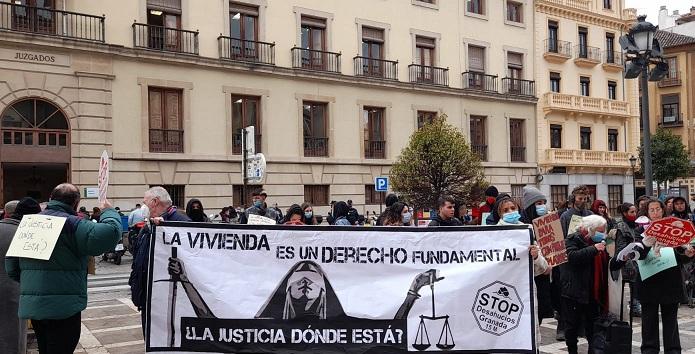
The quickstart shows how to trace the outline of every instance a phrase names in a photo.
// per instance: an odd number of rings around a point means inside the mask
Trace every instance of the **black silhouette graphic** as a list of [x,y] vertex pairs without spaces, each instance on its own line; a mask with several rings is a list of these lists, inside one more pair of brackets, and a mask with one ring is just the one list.
[[444,320],[444,323],[436,347],[442,350],[450,350],[455,347],[455,343],[449,323],[449,315],[439,316],[436,315],[434,288],[434,284],[437,280],[429,282],[431,292],[432,312],[432,316],[420,315],[420,320],[416,334],[415,341],[412,345],[416,350],[423,351],[428,349],[431,345],[425,322],[425,320],[433,321]]

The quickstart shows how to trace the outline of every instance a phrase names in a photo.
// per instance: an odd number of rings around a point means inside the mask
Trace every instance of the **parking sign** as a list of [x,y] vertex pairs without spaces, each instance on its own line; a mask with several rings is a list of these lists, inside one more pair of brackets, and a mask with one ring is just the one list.
[[375,191],[380,192],[387,192],[388,190],[389,185],[388,181],[388,177],[376,177],[375,180]]

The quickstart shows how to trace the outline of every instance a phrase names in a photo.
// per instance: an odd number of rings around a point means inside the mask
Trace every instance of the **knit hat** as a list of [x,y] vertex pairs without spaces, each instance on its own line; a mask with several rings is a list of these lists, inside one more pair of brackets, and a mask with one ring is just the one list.
[[25,197],[19,201],[16,208],[14,213],[12,214],[12,218],[17,220],[21,220],[24,215],[37,214],[41,212],[41,207],[37,201],[30,197]]
[[499,193],[498,189],[494,186],[489,186],[485,191],[485,196],[489,196],[494,197],[496,198],[499,194]]
[[524,209],[526,209],[537,202],[541,200],[547,200],[547,198],[541,191],[536,188],[532,186],[523,186],[522,207]]

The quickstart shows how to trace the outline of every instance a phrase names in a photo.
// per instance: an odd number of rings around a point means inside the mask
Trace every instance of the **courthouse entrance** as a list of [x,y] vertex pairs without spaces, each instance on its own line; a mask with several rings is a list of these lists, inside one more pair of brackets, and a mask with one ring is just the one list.
[[0,147],[0,181],[0,200],[4,203],[11,200],[29,196],[34,198],[41,202],[47,201],[51,190],[59,183],[70,181],[70,131],[68,121],[64,113],[54,104],[46,100],[38,98],[28,98],[16,101],[6,108],[0,117],[0,131],[2,138],[2,143]]

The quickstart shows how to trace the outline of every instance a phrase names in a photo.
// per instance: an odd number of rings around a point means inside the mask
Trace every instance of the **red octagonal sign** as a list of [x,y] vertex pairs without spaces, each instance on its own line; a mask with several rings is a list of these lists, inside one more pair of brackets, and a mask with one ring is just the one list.
[[654,222],[646,229],[645,234],[647,236],[656,237],[657,241],[662,244],[671,247],[677,247],[689,243],[695,236],[695,227],[692,222],[674,217],[668,217]]

